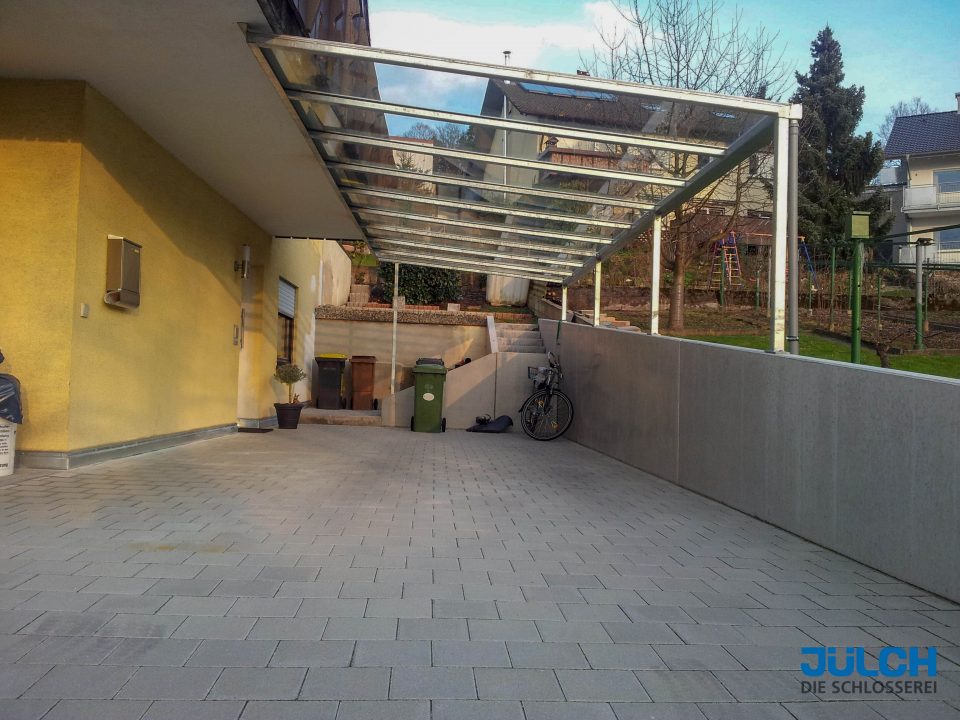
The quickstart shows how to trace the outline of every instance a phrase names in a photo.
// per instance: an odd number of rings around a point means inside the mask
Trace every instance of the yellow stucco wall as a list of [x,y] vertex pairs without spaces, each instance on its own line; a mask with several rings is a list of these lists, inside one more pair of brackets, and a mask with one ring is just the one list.
[[[343,252],[331,242],[275,240],[176,159],[93,88],[81,82],[0,81],[0,255],[3,259],[2,308],[0,315],[0,345],[10,361],[2,367],[23,382],[26,418],[18,439],[18,450],[65,452],[234,423],[244,408],[261,418],[273,415],[273,401],[286,399],[282,388],[271,380],[276,361],[278,277],[282,276],[302,288],[298,298],[296,361],[305,366],[312,361],[314,308],[318,295],[322,252],[331,254],[343,285]],[[105,305],[107,235],[121,235],[141,245],[141,307],[127,310]],[[253,267],[246,281],[233,269],[244,243],[252,247]],[[234,326],[241,323],[241,306],[247,310],[247,328],[243,349],[234,344]],[[80,304],[89,306],[88,317],[81,317]],[[309,386],[297,390],[308,399]]]
[[18,446],[44,450],[63,449],[67,443],[73,295],[72,290],[76,259],[77,211],[81,148],[79,137],[84,84],[72,82],[20,82],[0,79],[0,275],[0,345],[7,358],[0,370],[15,375],[22,381],[23,399],[31,419],[18,434]]

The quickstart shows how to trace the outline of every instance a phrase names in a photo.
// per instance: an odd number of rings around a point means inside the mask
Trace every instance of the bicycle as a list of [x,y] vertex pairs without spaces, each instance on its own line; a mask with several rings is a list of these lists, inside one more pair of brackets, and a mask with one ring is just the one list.
[[548,355],[549,367],[528,367],[528,377],[534,381],[534,392],[525,401],[520,410],[520,419],[522,428],[527,435],[535,440],[544,441],[552,440],[564,434],[572,423],[574,412],[572,403],[567,395],[559,389],[562,378],[562,370],[558,359],[551,351]]

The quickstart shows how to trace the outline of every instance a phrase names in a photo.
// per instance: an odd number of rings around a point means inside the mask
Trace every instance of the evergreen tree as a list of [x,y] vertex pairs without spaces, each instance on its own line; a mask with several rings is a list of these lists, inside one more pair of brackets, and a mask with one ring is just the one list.
[[843,86],[844,74],[841,48],[830,27],[826,26],[811,45],[812,64],[807,74],[796,73],[798,88],[791,101],[803,104],[803,117],[800,124],[799,173],[799,232],[809,243],[843,239],[846,217],[853,209],[871,212],[871,230],[873,234],[885,233],[892,219],[887,210],[885,199],[878,190],[863,197],[864,190],[881,169],[884,157],[880,143],[874,141],[872,134],[855,135],[856,128],[861,120],[865,95],[863,86]]

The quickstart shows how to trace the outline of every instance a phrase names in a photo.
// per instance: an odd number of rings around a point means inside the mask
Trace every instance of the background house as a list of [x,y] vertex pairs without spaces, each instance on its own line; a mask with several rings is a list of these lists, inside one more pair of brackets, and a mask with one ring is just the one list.
[[[887,160],[899,160],[899,167],[886,169],[888,184],[881,175],[881,183],[891,187],[892,211],[897,212],[896,202],[902,189],[902,203],[892,232],[897,232],[898,225],[904,231],[918,231],[960,223],[960,93],[956,93],[958,110],[900,117],[895,120],[885,151]],[[935,244],[925,251],[930,262],[960,264],[960,228],[929,232]],[[900,245],[895,259],[899,262],[911,263],[915,262],[915,245]]]

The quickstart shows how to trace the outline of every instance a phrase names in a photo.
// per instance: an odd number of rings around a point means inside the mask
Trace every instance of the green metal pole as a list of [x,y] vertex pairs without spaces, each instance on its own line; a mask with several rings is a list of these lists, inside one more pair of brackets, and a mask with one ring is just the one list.
[[929,305],[929,296],[930,278],[933,273],[929,270],[925,273],[924,280],[924,291],[923,314],[923,328],[925,333],[929,333],[929,317],[928,313]]
[[877,292],[877,339],[879,342],[881,335],[881,324],[882,320],[881,313],[881,303],[882,281],[882,268],[878,267],[875,267],[877,276],[876,280]]
[[813,291],[812,280],[812,274],[810,273],[808,267],[808,314],[812,314],[812,295]]
[[861,360],[861,292],[863,248],[862,240],[857,237],[854,241],[852,266],[850,282],[851,336],[851,362],[858,365]]
[[924,301],[923,255],[922,248],[922,244],[918,241],[915,246],[916,275],[915,280],[915,350],[924,350],[924,345],[923,331]]
[[835,307],[835,289],[836,267],[836,244],[832,242],[830,247],[831,253],[830,278],[830,292],[829,325],[829,330],[833,331],[835,327],[834,313]]
[[720,249],[721,255],[721,267],[720,290],[720,306],[723,310],[725,303],[725,290],[726,268],[726,255],[725,246],[721,245]]
[[755,311],[758,315],[760,307],[760,271],[757,267],[755,287]]

